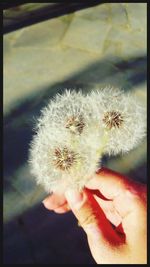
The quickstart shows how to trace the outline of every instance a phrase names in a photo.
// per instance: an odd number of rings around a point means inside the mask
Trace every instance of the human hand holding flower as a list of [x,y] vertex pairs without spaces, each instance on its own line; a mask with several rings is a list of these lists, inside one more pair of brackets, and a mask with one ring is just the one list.
[[64,94],[55,96],[41,112],[41,116],[37,119],[36,132],[31,143],[29,162],[30,162],[32,174],[36,179],[37,183],[42,185],[47,193],[54,192],[44,202],[45,207],[58,213],[62,213],[71,209],[87,234],[88,240],[92,255],[97,263],[146,263],[146,187],[130,180],[122,175],[101,167],[101,160],[104,155],[115,155],[129,152],[141,142],[146,132],[146,118],[145,110],[132,95],[115,88],[106,87],[92,92],[84,96],[81,91],[77,92],[73,90],[66,90]]
[[80,193],[76,191],[70,190],[66,191],[65,194],[60,195],[56,193],[46,198],[43,202],[44,206],[49,210],[53,210],[58,213],[63,213],[72,210],[79,222],[81,226],[87,234],[88,241],[91,252],[95,260],[99,264],[105,264],[134,263],[146,263],[147,248],[146,243],[147,236],[146,231],[146,222],[147,218],[146,213],[146,186],[142,184],[135,182],[120,174],[105,168],[103,168],[97,172],[87,184],[85,188]]

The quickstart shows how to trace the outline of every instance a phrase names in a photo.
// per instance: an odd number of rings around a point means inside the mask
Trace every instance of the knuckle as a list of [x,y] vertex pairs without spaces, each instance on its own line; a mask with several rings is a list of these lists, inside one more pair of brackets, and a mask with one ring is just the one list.
[[95,223],[97,220],[97,214],[96,214],[92,212],[93,213],[84,212],[84,214],[82,214],[81,218],[79,220],[80,225],[83,227],[87,226],[87,225]]

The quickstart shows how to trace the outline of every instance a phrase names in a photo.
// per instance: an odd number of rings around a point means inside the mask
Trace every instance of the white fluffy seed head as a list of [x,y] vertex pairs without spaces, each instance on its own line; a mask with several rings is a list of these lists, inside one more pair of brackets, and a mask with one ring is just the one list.
[[[35,177],[38,183],[44,186],[45,190],[48,192],[56,191],[62,193],[68,188],[75,188],[81,190],[85,185],[88,180],[96,170],[98,166],[99,156],[96,152],[97,152],[97,146],[91,148],[91,138],[90,134],[84,142],[83,140],[72,142],[68,135],[64,136],[60,138],[60,133],[55,131],[55,136],[51,134],[51,131],[45,128],[36,135],[33,140],[31,145],[30,156],[30,161],[32,169],[32,173]],[[99,143],[99,138],[98,136],[94,142]]]
[[93,108],[93,112],[99,121],[99,127],[100,131],[103,129],[104,134],[107,134],[107,141],[103,150],[103,154],[107,153],[110,155],[115,155],[119,153],[123,153],[127,152],[137,146],[142,139],[145,135],[146,131],[146,114],[145,110],[131,93],[125,93],[121,90],[113,88],[108,87],[91,93],[90,97]]
[[47,106],[42,110],[41,115],[38,119],[36,129],[37,127],[37,130],[42,126],[46,125],[52,128],[58,128],[64,130],[64,128],[66,128],[68,132],[78,135],[83,134],[85,133],[88,127],[91,122],[91,116],[92,116],[90,108],[86,102],[85,96],[83,95],[81,91],[77,92],[74,90],[66,90],[63,95],[57,94],[55,98],[51,100]]
[[81,92],[77,92],[73,90],[66,90],[64,94],[58,95],[52,100],[48,104],[42,111],[40,116],[37,121],[36,131],[31,144],[29,160],[32,173],[39,184],[43,185],[47,192],[58,192],[62,193],[68,188],[74,188],[80,190],[85,186],[87,182],[100,165],[100,159],[103,154],[113,155],[127,152],[136,146],[145,135],[146,127],[146,113],[135,98],[130,94],[126,94],[121,90],[108,87],[101,90],[93,91],[90,95],[84,96]]
[[57,95],[55,99],[50,101],[47,107],[42,110],[42,114],[38,119],[36,129],[36,133],[31,144],[29,161],[31,165],[32,174],[33,174],[39,184],[43,185],[47,192],[63,192],[68,188],[75,188],[81,190],[85,185],[88,180],[99,166],[100,160],[98,150],[100,143],[101,133],[100,131],[94,132],[95,128],[95,124],[92,118],[91,108],[86,101],[86,99],[81,92],[69,91],[65,91],[64,95]]

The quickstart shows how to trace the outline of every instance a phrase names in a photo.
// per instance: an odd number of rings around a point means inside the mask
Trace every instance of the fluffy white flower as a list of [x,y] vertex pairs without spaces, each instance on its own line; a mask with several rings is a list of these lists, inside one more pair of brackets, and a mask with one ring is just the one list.
[[87,181],[97,168],[100,160],[99,157],[99,151],[101,135],[100,131],[95,132],[95,124],[93,120],[93,115],[91,112],[91,108],[84,97],[81,92],[67,91],[62,95],[57,95],[54,99],[50,101],[47,107],[42,110],[42,114],[38,119],[36,129],[36,133],[31,144],[30,155],[29,161],[31,165],[32,174],[34,175],[38,183],[44,186],[45,190],[48,192],[54,191],[63,192],[69,187],[69,188],[73,187],[79,190],[83,188]]
[[122,153],[127,152],[137,146],[142,139],[145,135],[146,129],[146,114],[145,110],[131,93],[125,93],[121,90],[109,87],[99,90],[93,91],[90,96],[87,96],[88,100],[91,104],[93,108],[94,117],[98,117],[97,118],[99,125],[99,129],[101,132],[103,128],[104,143],[103,154],[107,153],[110,155],[115,155],[122,152]]
[[43,185],[47,192],[63,192],[68,188],[74,188],[81,190],[99,166],[101,156],[104,154],[114,155],[123,152],[127,152],[136,146],[145,135],[146,125],[146,120],[145,111],[131,94],[126,94],[120,90],[109,87],[101,90],[93,91],[90,95],[84,96],[81,92],[77,92],[73,90],[67,91],[62,95],[58,95],[52,100],[48,104],[42,111],[40,116],[37,121],[36,129],[36,133],[31,144],[29,161],[31,165],[32,173],[39,184]]
[[[91,144],[90,135],[87,138],[83,143],[83,139],[79,142],[72,142],[72,140],[63,134],[63,138],[58,132],[52,133],[50,128],[46,128],[41,130],[35,135],[31,145],[30,156],[30,161],[32,169],[32,173],[35,177],[38,183],[44,186],[45,190],[48,192],[55,191],[60,192],[64,192],[69,186],[69,188],[73,187],[79,190],[84,187],[87,181],[90,177],[95,171],[98,165],[99,158],[99,154],[95,153],[97,152],[96,146],[92,147],[88,144]],[[99,142],[99,136],[97,136],[93,142],[94,143]]]
[[74,90],[66,90],[62,95],[58,94],[56,96],[54,99],[50,100],[49,104],[41,111],[41,115],[38,119],[36,128],[39,129],[43,126],[49,127],[54,130],[59,128],[59,132],[64,131],[64,129],[74,137],[79,136],[81,137],[89,133],[89,127],[93,127],[91,109],[86,101],[86,99],[84,95],[83,95],[81,91],[77,92]]

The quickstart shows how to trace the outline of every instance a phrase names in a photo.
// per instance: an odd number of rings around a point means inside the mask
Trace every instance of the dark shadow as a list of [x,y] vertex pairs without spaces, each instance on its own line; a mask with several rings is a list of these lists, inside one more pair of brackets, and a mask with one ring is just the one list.
[[[15,17],[11,16],[7,17],[4,13],[3,24],[3,33],[6,34],[19,29],[47,20],[48,20],[68,14],[84,9],[98,5],[102,4],[102,2],[98,0],[94,0],[90,2],[75,2],[75,1],[71,3],[70,1],[66,2],[56,3],[51,3],[50,6],[42,7],[36,10],[32,10],[32,12],[24,11],[23,13],[19,11]],[[3,9],[13,7],[15,7],[21,4],[26,4],[24,3],[18,3],[11,4],[3,3],[2,5]]]
[[117,66],[119,70],[123,72],[128,70],[129,71],[129,75],[128,78],[130,83],[135,86],[138,85],[143,82],[146,81],[147,77],[147,61],[146,57],[140,57],[130,61],[124,62],[119,62],[115,65]]
[[40,204],[30,209],[26,212],[10,221],[10,222],[4,225],[4,230],[3,234],[4,240],[4,264],[39,264],[37,263],[46,264],[72,264],[70,263],[79,264],[96,264],[92,257],[88,245],[86,235],[83,231],[81,227],[78,227],[78,223],[74,216],[71,212],[61,215],[55,213],[51,211],[46,210],[42,204]]

